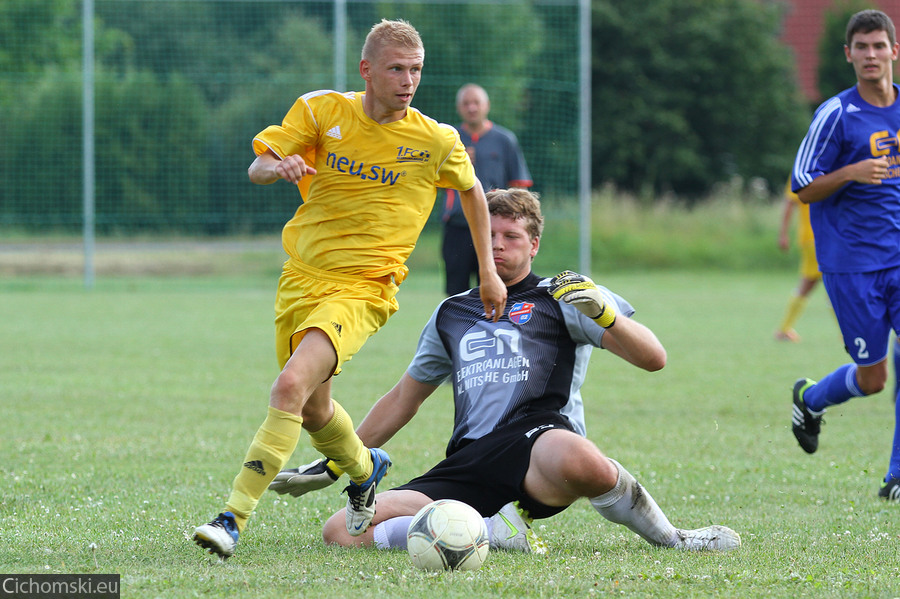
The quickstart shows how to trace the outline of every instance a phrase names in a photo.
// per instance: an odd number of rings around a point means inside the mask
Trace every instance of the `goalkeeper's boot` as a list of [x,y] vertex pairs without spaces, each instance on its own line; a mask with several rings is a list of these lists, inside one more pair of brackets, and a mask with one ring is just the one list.
[[900,480],[891,476],[887,480],[883,481],[879,490],[878,495],[887,501],[891,501],[900,502]]
[[741,544],[741,539],[738,533],[731,529],[724,526],[715,525],[693,530],[677,529],[677,540],[674,548],[692,551],[710,550],[715,551],[727,551],[739,548]]
[[196,528],[193,537],[195,542],[210,553],[219,555],[223,560],[234,554],[239,535],[233,512],[227,511],[220,514],[209,523]]
[[548,549],[547,545],[534,531],[531,525],[532,520],[526,511],[517,502],[504,505],[496,514],[491,517],[491,525],[490,548],[528,553],[545,554]]
[[824,411],[815,414],[807,408],[803,398],[804,394],[816,382],[806,378],[801,378],[796,381],[793,387],[792,431],[803,450],[810,454],[815,453],[818,446],[818,437]]
[[297,468],[281,470],[272,481],[267,488],[280,494],[289,494],[295,497],[299,497],[309,492],[324,488],[336,482],[339,477],[330,468],[331,461],[326,458],[317,460],[309,464]]
[[383,478],[392,463],[387,453],[379,448],[370,448],[373,465],[373,471],[369,478],[362,483],[351,482],[344,490],[348,495],[348,500],[346,510],[346,526],[348,533],[352,536],[358,536],[364,533],[370,524],[375,514],[375,502],[376,486]]

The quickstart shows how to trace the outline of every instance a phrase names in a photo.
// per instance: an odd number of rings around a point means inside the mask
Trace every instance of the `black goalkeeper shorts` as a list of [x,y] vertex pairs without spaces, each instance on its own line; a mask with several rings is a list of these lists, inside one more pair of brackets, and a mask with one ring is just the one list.
[[567,506],[560,507],[548,506],[530,498],[524,493],[523,482],[529,465],[532,447],[536,439],[547,430],[556,429],[574,431],[568,420],[561,415],[553,413],[544,413],[530,416],[503,427],[465,445],[424,474],[397,488],[419,491],[432,499],[454,499],[469,504],[485,517],[490,517],[506,504],[515,501],[533,518],[547,518],[563,511]]

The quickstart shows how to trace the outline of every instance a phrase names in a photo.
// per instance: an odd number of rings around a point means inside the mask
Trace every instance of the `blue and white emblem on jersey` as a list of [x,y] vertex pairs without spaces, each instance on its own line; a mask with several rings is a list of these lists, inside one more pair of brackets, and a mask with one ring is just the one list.
[[532,310],[534,307],[534,303],[522,302],[516,302],[509,311],[509,317],[510,321],[516,324],[522,325],[528,322],[532,316]]

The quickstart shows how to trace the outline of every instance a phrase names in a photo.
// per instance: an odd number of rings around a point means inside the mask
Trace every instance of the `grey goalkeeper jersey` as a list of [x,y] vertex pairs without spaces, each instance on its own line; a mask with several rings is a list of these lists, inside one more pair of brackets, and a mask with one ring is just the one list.
[[[437,385],[449,378],[453,388],[455,407],[454,429],[446,451],[449,456],[467,442],[481,437],[497,428],[527,416],[549,411],[564,414],[579,434],[585,435],[583,404],[580,393],[593,347],[600,347],[605,330],[572,306],[556,301],[548,292],[549,279],[542,279],[532,273],[522,281],[508,288],[508,296],[505,313],[497,323],[487,320],[477,289],[448,298],[438,306],[421,334],[416,353],[406,372],[418,382]],[[635,310],[628,302],[604,287],[599,287],[607,300],[617,307],[617,314],[631,317]]]

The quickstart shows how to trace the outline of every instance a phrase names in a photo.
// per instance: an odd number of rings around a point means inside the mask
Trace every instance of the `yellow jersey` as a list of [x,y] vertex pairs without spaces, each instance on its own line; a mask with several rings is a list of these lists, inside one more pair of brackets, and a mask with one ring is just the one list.
[[280,159],[296,153],[317,170],[316,174],[303,177],[298,186],[304,201],[283,230],[283,247],[291,259],[319,269],[372,278],[405,274],[405,265],[431,212],[439,187],[466,191],[475,185],[474,169],[455,128],[438,122],[410,107],[404,119],[381,125],[368,117],[363,110],[363,92],[340,93],[328,90],[306,93],[297,100],[280,125],[268,126],[253,139],[253,149],[258,156],[270,148]]

